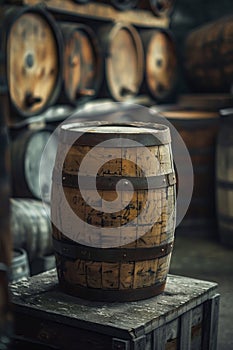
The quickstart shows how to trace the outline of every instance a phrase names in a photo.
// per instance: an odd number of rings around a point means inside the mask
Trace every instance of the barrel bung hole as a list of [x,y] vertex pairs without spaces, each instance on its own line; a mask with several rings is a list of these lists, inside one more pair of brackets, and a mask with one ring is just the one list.
[[163,66],[163,62],[162,58],[156,58],[155,62],[155,66],[161,68]]
[[34,65],[34,55],[31,53],[27,53],[25,57],[25,68],[29,68],[29,69],[33,67]]

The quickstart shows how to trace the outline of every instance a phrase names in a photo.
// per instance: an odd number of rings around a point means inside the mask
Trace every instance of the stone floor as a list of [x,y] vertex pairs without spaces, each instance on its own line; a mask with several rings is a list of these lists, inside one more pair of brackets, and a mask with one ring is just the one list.
[[218,350],[233,350],[233,250],[222,246],[218,241],[204,238],[195,238],[195,235],[189,236],[180,235],[177,231],[175,241],[175,245],[172,258],[170,273],[174,274],[181,275],[217,282],[219,285],[219,292],[221,296],[219,320],[218,345]]

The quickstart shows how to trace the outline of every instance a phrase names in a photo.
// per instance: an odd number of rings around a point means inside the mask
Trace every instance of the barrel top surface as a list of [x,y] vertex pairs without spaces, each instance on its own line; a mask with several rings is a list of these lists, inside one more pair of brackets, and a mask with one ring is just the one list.
[[155,130],[151,128],[144,126],[146,127],[141,127],[126,125],[103,125],[96,127],[91,128],[87,126],[88,127],[85,126],[81,127],[77,125],[72,126],[72,124],[70,124],[70,128],[68,124],[67,128],[70,130],[81,132],[85,132],[87,131],[91,133],[97,133],[118,134],[136,134],[141,133],[145,134],[149,133],[154,132],[158,133],[159,131],[164,130],[166,129],[162,127],[164,126],[157,125]]
[[216,293],[217,284],[212,282],[199,280],[181,276],[168,275],[165,291],[162,295],[144,300],[134,302],[118,303],[93,302],[70,296],[65,294],[59,290],[58,285],[56,271],[52,270],[42,274],[32,277],[11,285],[12,296],[14,307],[19,306],[20,312],[24,312],[23,306],[28,314],[30,307],[34,315],[43,312],[47,319],[56,320],[56,322],[72,324],[75,327],[79,327],[79,322],[82,321],[82,327],[103,331],[116,335],[116,329],[125,334],[131,333],[132,329],[138,332],[148,333],[162,325],[177,318],[185,312],[203,303]]
[[[153,123],[145,123],[141,122],[129,123],[100,122],[93,122],[79,123],[77,122],[75,123],[64,124],[61,128],[61,140],[65,143],[72,144],[77,141],[78,145],[87,145],[92,146],[97,144],[97,142],[101,142],[112,138],[116,139],[127,138],[140,142],[145,146],[149,146],[165,144],[171,142],[170,133],[169,128],[165,125]],[[119,147],[123,146],[119,142]]]

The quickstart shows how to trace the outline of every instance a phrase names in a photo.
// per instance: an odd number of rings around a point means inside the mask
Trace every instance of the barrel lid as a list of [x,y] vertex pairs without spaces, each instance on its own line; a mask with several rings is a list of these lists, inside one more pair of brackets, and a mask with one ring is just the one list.
[[[61,128],[60,138],[63,143],[71,145],[72,144],[85,146],[96,146],[105,141],[114,140],[114,146],[110,141],[109,145],[100,145],[100,147],[129,147],[152,146],[166,144],[171,142],[170,133],[169,128],[165,125],[153,123],[133,122],[117,122],[97,121],[95,122],[75,122],[63,125]],[[122,142],[126,139],[132,141],[136,141],[138,145]]]

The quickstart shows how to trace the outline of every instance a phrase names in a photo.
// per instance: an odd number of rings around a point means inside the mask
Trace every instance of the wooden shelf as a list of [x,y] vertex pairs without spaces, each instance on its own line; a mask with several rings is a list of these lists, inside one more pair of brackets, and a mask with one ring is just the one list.
[[155,17],[153,13],[149,11],[137,9],[124,11],[118,11],[113,7],[111,5],[98,3],[89,3],[84,5],[78,4],[70,0],[22,0],[22,5],[36,5],[40,4],[46,7],[51,11],[61,13],[66,13],[70,15],[75,15],[84,17],[94,19],[105,21],[117,21],[128,22],[140,27],[153,27],[168,28],[170,22],[170,18],[161,18]]

